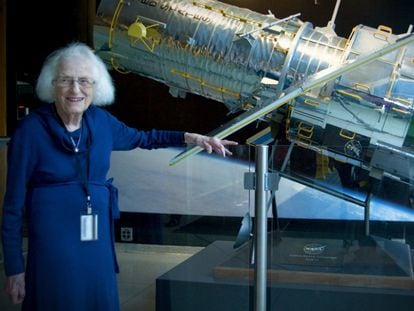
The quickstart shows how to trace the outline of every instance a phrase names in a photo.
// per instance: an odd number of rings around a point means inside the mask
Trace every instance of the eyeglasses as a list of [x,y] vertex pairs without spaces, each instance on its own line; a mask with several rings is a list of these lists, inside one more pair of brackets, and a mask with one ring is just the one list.
[[82,88],[91,88],[95,83],[95,81],[89,78],[82,77],[80,78],[60,77],[52,81],[56,84],[54,85],[56,85],[60,87],[68,87],[72,86],[75,82]]

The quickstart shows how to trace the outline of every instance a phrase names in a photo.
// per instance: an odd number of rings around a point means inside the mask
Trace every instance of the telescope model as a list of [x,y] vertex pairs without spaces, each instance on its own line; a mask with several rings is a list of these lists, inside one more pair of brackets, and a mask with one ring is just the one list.
[[[414,145],[413,103],[414,97],[414,38],[411,25],[404,34],[394,34],[391,28],[381,25],[377,29],[362,25],[355,26],[349,38],[338,37],[333,28],[340,1],[336,3],[332,19],[326,27],[320,28],[300,20],[298,14],[279,19],[270,14],[266,15],[213,0],[128,0],[102,0],[98,9],[94,30],[94,47],[98,55],[115,70],[142,75],[168,85],[173,96],[185,97],[187,93],[193,93],[222,103],[237,117],[209,134],[221,138],[226,137],[255,121],[262,120],[269,123],[269,128],[256,136],[251,142],[271,142],[274,128],[283,128],[283,135],[291,142],[340,161],[373,171],[387,174],[412,184],[414,169]],[[201,150],[198,146],[186,150],[170,161],[172,165]]]

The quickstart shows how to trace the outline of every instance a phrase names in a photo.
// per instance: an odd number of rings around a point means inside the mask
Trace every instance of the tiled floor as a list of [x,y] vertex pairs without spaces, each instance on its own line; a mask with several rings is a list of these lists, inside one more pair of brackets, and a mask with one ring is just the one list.
[[[155,279],[202,249],[202,247],[172,246],[149,245],[135,244],[123,244],[119,243],[116,245],[120,270],[118,281],[121,309],[123,311],[130,311],[134,310],[145,311],[155,311]],[[20,306],[14,306],[9,303],[3,291],[4,277],[4,273],[1,265],[0,280],[0,311],[9,311],[20,310]]]

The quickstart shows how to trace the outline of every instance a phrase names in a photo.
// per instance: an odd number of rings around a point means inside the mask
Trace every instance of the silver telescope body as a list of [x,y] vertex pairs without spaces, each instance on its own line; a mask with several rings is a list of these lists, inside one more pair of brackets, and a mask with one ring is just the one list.
[[[355,26],[348,39],[336,35],[330,22],[327,27],[316,28],[309,22],[302,22],[297,14],[280,19],[216,1],[208,0],[191,1],[187,0],[137,0],[133,1],[101,0],[94,28],[94,44],[96,52],[115,70],[134,73],[153,79],[168,85],[173,96],[185,97],[185,93],[194,93],[223,103],[230,112],[249,111],[285,95],[286,91],[296,87],[300,89],[303,82],[316,74],[351,63],[361,57],[379,52],[373,60],[314,87],[289,101],[282,109],[287,121],[286,135],[291,140],[320,152],[369,167],[373,165],[373,156],[365,153],[368,147],[376,146],[385,157],[391,151],[411,160],[414,131],[412,123],[414,91],[414,44],[412,40],[405,45],[382,56],[380,51],[410,35],[411,28],[404,34],[394,34],[391,28],[382,25],[377,28],[360,25]],[[259,117],[270,122],[280,122],[280,108]],[[375,160],[375,166],[386,171],[392,170],[380,159]],[[405,167],[400,167],[396,176],[408,177]],[[243,122],[240,118],[236,121],[243,127]],[[327,150],[322,146],[337,146]]]

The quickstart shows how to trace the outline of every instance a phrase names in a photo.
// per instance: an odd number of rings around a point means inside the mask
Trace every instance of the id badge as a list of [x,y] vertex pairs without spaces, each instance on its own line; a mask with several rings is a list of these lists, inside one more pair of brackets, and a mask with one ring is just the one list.
[[81,241],[93,241],[98,240],[98,215],[96,214],[82,214],[80,217],[80,237]]

